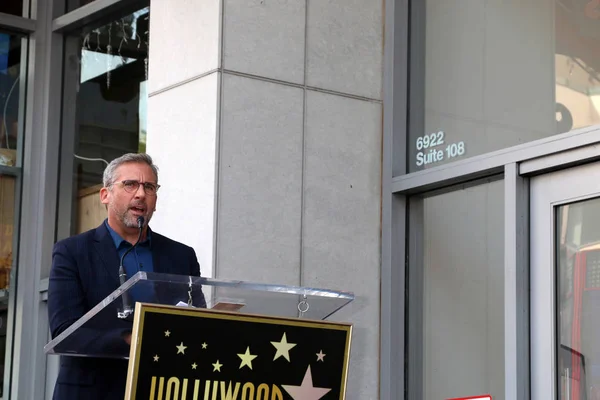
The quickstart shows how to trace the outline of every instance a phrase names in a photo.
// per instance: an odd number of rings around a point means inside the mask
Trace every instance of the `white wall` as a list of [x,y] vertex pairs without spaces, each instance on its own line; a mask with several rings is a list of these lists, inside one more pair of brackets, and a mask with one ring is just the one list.
[[147,153],[151,155],[159,168],[159,181],[161,185],[156,211],[151,223],[152,229],[195,248],[203,276],[212,277],[214,273],[215,198],[217,169],[218,93],[220,75],[216,70],[219,64],[219,32],[220,2],[216,0],[198,2],[186,0],[179,0],[176,8],[171,1],[155,0],[151,2],[150,35],[148,122]]

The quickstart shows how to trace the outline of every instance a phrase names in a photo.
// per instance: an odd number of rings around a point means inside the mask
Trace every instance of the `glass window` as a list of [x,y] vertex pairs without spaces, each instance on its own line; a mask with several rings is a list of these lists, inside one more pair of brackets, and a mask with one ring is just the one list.
[[0,395],[1,397],[4,389],[4,382],[6,367],[9,363],[7,356],[7,336],[9,333],[7,329],[9,313],[9,299],[11,280],[10,281],[11,272],[16,262],[16,253],[17,247],[14,241],[15,236],[16,208],[16,190],[17,184],[16,177],[0,174]]
[[557,352],[559,399],[600,399],[600,327],[597,316],[600,312],[600,229],[598,223],[600,219],[600,198],[557,207],[556,249],[557,271],[557,335]]
[[[126,153],[145,151],[147,107],[148,47],[149,8],[145,8],[101,26],[91,27],[78,37],[68,39],[72,54],[67,54],[66,91],[75,96],[75,107],[66,107],[65,116],[74,131],[62,133],[74,135],[74,145],[67,157],[72,157],[74,177],[73,185],[74,219],[70,234],[81,232],[99,225],[106,216],[105,207],[98,201],[98,193],[102,185],[102,174],[108,162]],[[69,63],[74,58],[79,63]]]
[[16,166],[18,161],[19,153],[16,148],[19,146],[19,112],[21,72],[21,55],[22,37],[6,33],[0,32],[0,165],[9,166]]
[[13,15],[22,16],[23,14],[23,0],[14,0],[6,1],[6,0],[0,2],[0,13],[5,13]]
[[431,400],[491,394],[493,399],[504,399],[504,188],[501,180],[461,190],[422,199],[411,199],[411,227],[422,227],[422,236],[410,239],[419,246],[410,245],[410,249],[421,248],[418,254],[410,254],[408,312],[408,348],[409,398]]
[[412,172],[580,128],[600,124],[600,3],[594,0],[518,1],[491,0],[485,1],[449,0],[411,1],[411,79],[408,170]]
[[21,64],[22,48],[24,44],[23,37],[0,31],[0,398],[7,388],[10,375],[11,349],[7,347],[8,337],[13,333],[7,330],[8,320],[12,317],[13,301],[16,284],[16,279],[10,279],[16,277],[18,226],[20,179],[18,175],[20,165],[22,120],[20,116],[23,112],[21,102],[21,91],[24,86]]

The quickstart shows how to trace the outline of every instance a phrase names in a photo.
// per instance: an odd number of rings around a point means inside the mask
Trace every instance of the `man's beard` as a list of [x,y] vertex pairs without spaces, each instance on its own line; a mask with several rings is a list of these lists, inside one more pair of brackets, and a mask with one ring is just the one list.
[[[137,223],[138,216],[135,216],[129,213],[129,207],[127,207],[122,210],[115,210],[117,217],[126,227],[131,228],[138,228],[138,221]],[[149,223],[153,213],[151,212],[147,212],[147,215],[143,215],[144,219],[143,227],[147,227]]]

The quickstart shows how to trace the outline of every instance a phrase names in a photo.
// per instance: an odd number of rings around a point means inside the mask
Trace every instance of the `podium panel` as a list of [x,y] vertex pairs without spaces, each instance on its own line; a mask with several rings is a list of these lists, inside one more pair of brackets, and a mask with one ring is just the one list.
[[197,308],[167,306],[137,303],[136,307],[125,399],[280,399],[317,399],[327,395],[327,399],[345,399],[352,325],[348,324],[217,311]]
[[44,351],[49,354],[85,357],[120,358],[129,359],[130,347],[124,344],[123,337],[133,332],[134,307],[136,303],[144,303],[194,309],[208,309],[226,311],[235,311],[238,315],[255,314],[267,317],[297,318],[304,320],[322,320],[330,316],[353,300],[355,296],[351,293],[320,289],[213,279],[200,277],[138,272],[126,282],[45,346]]

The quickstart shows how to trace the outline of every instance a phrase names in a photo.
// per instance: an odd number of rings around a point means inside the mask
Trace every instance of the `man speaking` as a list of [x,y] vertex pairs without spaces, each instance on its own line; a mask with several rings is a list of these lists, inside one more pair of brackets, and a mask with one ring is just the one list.
[[[106,205],[108,217],[99,227],[78,235],[60,241],[54,245],[48,292],[49,321],[52,337],[56,337],[120,286],[119,271],[120,261],[124,255],[122,272],[129,278],[139,271],[200,276],[200,270],[196,255],[192,248],[152,231],[148,225],[156,208],[158,185],[158,170],[149,155],[130,153],[114,160],[105,168],[100,198],[102,203]],[[124,398],[128,361],[123,359],[61,356],[60,367],[53,398],[59,400],[75,399],[106,400]],[[116,353],[127,354],[131,339],[131,323],[117,318],[116,305],[114,312],[106,313],[98,323],[102,326],[101,333],[80,339],[96,348]],[[199,292],[195,306],[206,307],[204,296]]]

